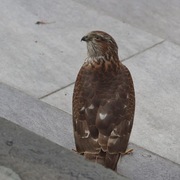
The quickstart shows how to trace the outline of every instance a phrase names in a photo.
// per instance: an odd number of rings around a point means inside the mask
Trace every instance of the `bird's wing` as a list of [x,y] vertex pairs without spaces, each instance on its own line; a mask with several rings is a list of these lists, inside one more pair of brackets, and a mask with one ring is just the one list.
[[99,107],[98,103],[94,97],[94,95],[95,95],[93,90],[95,85],[93,83],[92,85],[93,79],[93,75],[89,72],[83,67],[82,67],[79,72],[76,80],[73,95],[73,123],[74,133],[76,148],[78,153],[83,154],[86,152],[97,153],[102,149],[97,141],[98,134],[98,130],[95,125],[95,121],[97,112],[97,107],[91,107],[92,102],[93,100],[93,104],[97,104]]
[[133,123],[135,106],[135,96],[133,83],[130,72],[129,71],[126,67],[122,65],[119,72],[114,81],[111,85],[109,92],[104,92],[105,102],[100,104],[97,114],[96,121],[96,127],[98,128],[99,132],[98,142],[104,150],[105,151],[109,152],[110,154],[123,153],[126,151]]
[[75,85],[73,97],[73,122],[75,139],[77,151],[80,153],[90,152],[93,153],[98,153],[102,150],[113,154],[123,152],[126,150],[133,122],[135,101],[134,98],[134,91],[133,84],[130,73],[126,67],[122,65],[118,72],[115,76],[111,77],[110,74],[103,79],[103,77],[99,77],[91,71],[87,71],[86,69],[82,67],[78,75]]

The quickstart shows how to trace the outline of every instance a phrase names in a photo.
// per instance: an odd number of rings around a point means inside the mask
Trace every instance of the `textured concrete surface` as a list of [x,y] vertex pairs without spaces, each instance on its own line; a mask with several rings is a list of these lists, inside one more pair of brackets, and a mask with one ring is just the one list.
[[[66,86],[74,81],[76,74],[86,55],[86,48],[83,43],[80,43],[80,39],[88,32],[95,29],[100,29],[111,33],[116,39],[120,47],[121,57],[124,59],[148,48],[161,41],[162,39],[140,30],[122,22],[105,15],[100,14],[98,11],[92,10],[73,1],[60,0],[47,1],[49,0],[32,0],[27,2],[23,0],[14,1],[12,0],[4,0],[0,2],[0,15],[1,19],[0,24],[1,41],[0,46],[1,61],[0,68],[3,69],[0,73],[0,81],[26,92],[36,97],[41,97]],[[38,21],[53,22],[50,24],[46,24],[40,25],[34,24]]]
[[4,84],[0,83],[0,116],[9,120],[24,127],[29,130],[34,132],[46,138],[67,148],[70,149],[74,148],[74,142],[72,126],[72,117],[66,113],[58,109],[38,100],[15,89]]
[[155,35],[164,39],[167,39],[168,41],[172,41],[180,45],[180,39],[178,38],[180,35],[180,4],[179,0],[170,0],[172,1],[164,0],[157,0],[159,1],[153,0],[149,1],[145,0],[116,0],[106,1],[100,0],[96,1],[82,0],[75,0],[75,1],[85,5],[86,6],[92,9],[95,9],[102,13],[110,16],[114,18],[122,21],[125,23],[131,24],[133,26]]
[[[94,163],[89,162],[85,160],[74,152],[70,152],[70,151],[56,144],[25,129],[18,126],[11,122],[4,119],[0,118],[0,138],[0,165],[5,167],[9,169],[7,174],[10,173],[13,180],[21,180],[19,179],[28,180],[60,180],[58,179],[67,180],[94,180],[101,179],[99,180],[110,179],[115,179],[123,180],[127,179],[123,177],[110,170],[106,169],[102,166]],[[0,180],[6,180],[1,175],[5,170],[0,168]],[[12,175],[12,169],[15,172]]]
[[127,66],[131,69],[132,74],[134,74],[134,79],[137,98],[136,103],[136,112],[133,133],[131,137],[131,141],[136,144],[175,162],[180,164],[180,153],[178,153],[180,146],[180,125],[179,121],[180,113],[179,109],[180,105],[180,80],[179,82],[180,63],[179,59],[180,55],[180,47],[169,42],[164,42],[164,43],[155,47],[150,50],[143,53],[133,58],[132,57],[132,61],[126,61]]
[[72,97],[74,86],[74,84],[71,85],[61,90],[46,97],[40,99],[45,102],[46,102],[51,105],[60,109],[70,114],[72,114]]
[[16,173],[11,169],[4,166],[0,166],[0,179],[3,180],[21,180],[21,179],[18,174],[17,176],[17,173]]
[[180,165],[172,162],[159,156],[136,145],[130,143],[129,148],[134,148],[133,154],[124,156],[119,163],[118,170],[119,173],[122,174],[132,180],[179,180],[180,178]]
[[[134,128],[130,140],[134,143],[174,162],[180,164],[180,157],[178,151],[180,149],[179,114],[178,108],[180,107],[179,94],[180,87],[179,78],[180,67],[179,65],[180,49],[179,45],[180,21],[179,0],[173,0],[170,2],[166,0],[153,1],[138,0],[133,1],[127,0],[114,0],[105,2],[101,0],[97,1],[77,0],[73,1],[43,0],[36,1],[12,0],[0,0],[0,44],[1,64],[0,81],[21,91],[16,90],[0,83],[0,115],[28,129],[70,149],[74,147],[72,128],[71,116],[57,109],[58,108],[71,114],[71,100],[74,80],[78,71],[86,56],[86,45],[80,42],[81,37],[88,32],[95,29],[100,29],[108,32],[116,39],[119,46],[119,53],[121,58],[130,70],[135,81],[136,99],[136,111]],[[29,94],[46,102],[56,107],[54,107],[25,95]],[[46,24],[36,24],[37,21],[42,21]],[[26,94],[19,92],[24,91]]]

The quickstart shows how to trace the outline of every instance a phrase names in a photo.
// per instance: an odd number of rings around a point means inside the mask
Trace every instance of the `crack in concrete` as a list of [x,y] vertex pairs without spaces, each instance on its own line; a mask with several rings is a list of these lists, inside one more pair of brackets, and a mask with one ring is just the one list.
[[151,46],[147,48],[132,55],[128,57],[121,60],[121,62],[123,62],[130,59],[131,58],[136,56],[144,52],[146,52],[146,51],[151,49],[157,46],[158,45],[159,45],[166,41],[166,39],[165,39],[161,41],[155,44],[154,44]]
[[74,84],[76,82],[73,82],[61,88],[55,90],[39,98],[40,99],[46,98],[46,97],[51,95],[66,88]]

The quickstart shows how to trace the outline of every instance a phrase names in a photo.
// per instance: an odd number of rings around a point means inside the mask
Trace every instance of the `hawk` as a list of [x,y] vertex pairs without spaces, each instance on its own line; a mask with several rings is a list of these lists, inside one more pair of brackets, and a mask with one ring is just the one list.
[[133,82],[129,70],[120,61],[118,55],[118,47],[114,39],[107,33],[100,31],[92,31],[82,38],[81,41],[85,41],[87,44],[88,57],[87,57],[78,74],[75,84],[73,95],[73,125],[76,148],[76,151],[87,159],[101,164],[106,167],[116,171],[118,161],[121,155],[125,153],[127,148],[128,143],[133,123],[135,106],[135,96]]

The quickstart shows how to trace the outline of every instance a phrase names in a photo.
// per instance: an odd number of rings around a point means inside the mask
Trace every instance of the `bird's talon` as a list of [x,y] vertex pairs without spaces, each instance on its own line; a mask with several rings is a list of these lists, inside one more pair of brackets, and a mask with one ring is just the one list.
[[122,152],[122,155],[128,155],[132,153],[133,151],[132,147],[131,149],[126,150],[123,154]]
[[74,149],[71,150],[75,152],[78,153],[75,149]]
[[83,155],[85,153],[79,152],[77,150],[73,149],[71,150],[78,154]]

